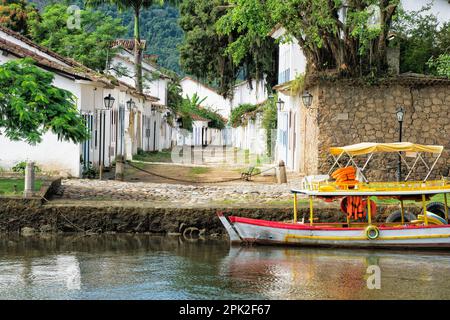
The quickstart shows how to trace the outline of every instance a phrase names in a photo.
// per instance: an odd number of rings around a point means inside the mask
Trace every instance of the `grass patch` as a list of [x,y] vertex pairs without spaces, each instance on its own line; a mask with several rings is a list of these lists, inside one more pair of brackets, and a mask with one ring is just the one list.
[[[248,167],[240,168],[233,170],[235,172],[241,174],[245,172],[248,172],[250,166]],[[257,167],[256,166],[253,170],[252,175],[256,175],[261,173],[261,169]]]
[[[285,199],[283,200],[272,200],[264,202],[264,204],[268,205],[279,206],[292,206],[293,208],[293,199]],[[298,205],[309,203],[307,200],[303,201],[303,199],[298,199],[297,204],[298,202]]]
[[[395,199],[379,199],[376,197],[371,197],[371,201],[372,200],[378,205],[393,205],[400,204],[400,201]],[[442,194],[438,194],[432,197],[431,197],[429,201],[432,202],[439,202],[444,203],[444,195]],[[421,199],[420,201],[409,200],[405,200],[404,203],[406,205],[413,205],[419,203],[421,203]]]
[[133,160],[147,162],[161,162],[168,163],[172,162],[171,154],[171,150],[164,150],[160,152],[141,152],[133,156]]
[[192,176],[197,175],[205,174],[210,172],[211,169],[207,167],[194,167],[190,169],[188,174]]
[[[8,196],[15,195],[20,195],[23,193],[24,189],[24,179],[12,179],[0,178],[0,195],[4,195]],[[40,180],[36,180],[35,183],[35,191],[39,191],[42,185],[42,181]]]

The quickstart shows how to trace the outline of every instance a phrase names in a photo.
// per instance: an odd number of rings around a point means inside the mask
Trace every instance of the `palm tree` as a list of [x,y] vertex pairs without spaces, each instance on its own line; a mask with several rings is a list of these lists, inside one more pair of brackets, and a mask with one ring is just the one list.
[[135,43],[134,48],[135,76],[136,88],[141,94],[143,91],[142,59],[143,53],[143,48],[141,43],[140,30],[140,13],[144,8],[148,8],[156,4],[163,5],[165,0],[85,0],[85,5],[92,7],[97,7],[104,4],[109,4],[116,5],[119,10],[123,10],[132,9],[134,12],[134,37]]

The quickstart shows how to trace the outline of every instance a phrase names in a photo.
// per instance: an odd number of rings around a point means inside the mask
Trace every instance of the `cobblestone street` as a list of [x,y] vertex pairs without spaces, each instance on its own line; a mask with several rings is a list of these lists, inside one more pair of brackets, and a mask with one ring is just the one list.
[[254,203],[267,204],[287,204],[293,199],[289,189],[299,183],[294,182],[290,184],[279,185],[275,184],[257,184],[245,182],[241,182],[230,185],[199,186],[155,183],[88,180],[63,180],[58,195],[61,199],[74,200],[121,201],[162,202],[174,205],[178,204],[182,205],[233,204],[250,204]]

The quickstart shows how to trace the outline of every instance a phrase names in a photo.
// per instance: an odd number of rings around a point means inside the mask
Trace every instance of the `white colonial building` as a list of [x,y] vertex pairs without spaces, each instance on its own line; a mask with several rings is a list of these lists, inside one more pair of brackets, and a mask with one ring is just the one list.
[[[268,94],[265,81],[257,81],[253,80],[251,83],[244,81],[238,84],[234,88],[232,98],[230,99],[225,98],[212,88],[190,77],[185,77],[181,82],[184,98],[191,98],[196,94],[202,102],[202,107],[218,113],[227,121],[230,117],[233,109],[243,104],[247,104],[260,105],[266,102],[268,98]],[[228,127],[223,130],[219,130],[212,128],[207,128],[207,144],[220,145],[226,145],[248,150],[252,153],[261,155],[266,153],[265,133],[261,126],[261,114],[258,114],[255,119],[250,119],[245,126],[234,128]],[[200,131],[198,131],[193,134],[199,136],[197,139],[200,139]]]
[[182,93],[184,98],[192,98],[196,93],[202,102],[202,107],[206,108],[217,113],[226,119],[228,119],[231,113],[231,104],[229,99],[225,99],[222,95],[218,94],[213,88],[194,79],[190,77],[185,77],[180,81],[180,85],[182,89]]
[[[262,126],[262,113],[258,112],[254,118],[248,118],[245,125],[232,129],[232,146],[242,149],[247,150],[251,153],[257,155],[264,155],[267,153],[266,134],[265,130]],[[250,84],[247,80],[236,85],[234,89],[233,98],[231,102],[233,109],[243,104],[250,104],[260,106],[264,104],[268,99],[268,93],[265,81],[259,81],[253,80]]]
[[[136,116],[136,126],[135,134],[138,140],[127,153],[128,157],[137,152],[138,148],[144,151],[159,151],[172,147],[172,127],[167,121],[167,115],[169,111],[167,97],[167,89],[170,78],[161,72],[156,64],[148,59],[144,59],[142,65],[144,94],[158,98],[158,102],[150,105],[142,110],[138,110]],[[134,40],[120,39],[113,42],[113,47],[118,52],[110,59],[107,72],[117,77],[120,81],[129,86],[135,89],[135,82],[134,47]],[[143,44],[145,48],[145,40]]]
[[297,171],[301,171],[300,164],[301,151],[299,147],[301,137],[300,132],[300,128],[306,125],[302,123],[301,110],[301,99],[298,93],[292,94],[289,89],[290,86],[295,79],[304,75],[306,68],[306,59],[296,39],[289,41],[284,41],[283,37],[286,37],[286,30],[282,27],[278,27],[271,32],[271,36],[280,41],[279,50],[278,84],[275,88],[278,92],[278,118],[277,139],[275,156],[276,160],[283,160],[288,169]]
[[[7,169],[22,161],[33,161],[45,171],[77,177],[82,176],[83,171],[90,167],[109,167],[117,156],[123,155],[129,158],[143,142],[138,133],[142,131],[142,124],[139,120],[138,114],[147,114],[153,105],[160,105],[159,99],[148,94],[139,94],[130,84],[123,81],[116,81],[100,75],[75,61],[61,56],[4,27],[0,27],[0,64],[15,59],[29,57],[35,60],[38,67],[54,74],[54,86],[70,91],[74,94],[77,106],[85,120],[88,129],[91,135],[91,139],[81,144],[77,144],[58,140],[56,135],[50,132],[44,135],[41,143],[33,146],[23,142],[12,141],[0,134],[0,167]],[[111,109],[106,109],[105,99],[115,100]]]

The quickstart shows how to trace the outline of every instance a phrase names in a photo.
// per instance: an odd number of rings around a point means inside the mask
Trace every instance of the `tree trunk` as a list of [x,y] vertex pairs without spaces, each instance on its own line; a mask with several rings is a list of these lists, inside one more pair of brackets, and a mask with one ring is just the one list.
[[140,30],[140,10],[135,8],[135,15],[134,20],[135,18],[134,33],[135,43],[134,50],[135,76],[135,80],[136,88],[139,93],[143,93],[143,86],[142,63],[142,53],[143,49],[141,45]]

